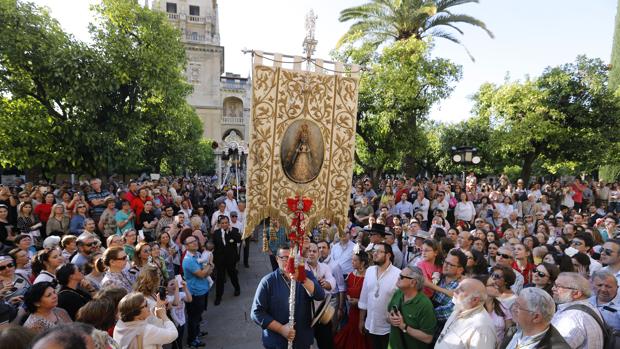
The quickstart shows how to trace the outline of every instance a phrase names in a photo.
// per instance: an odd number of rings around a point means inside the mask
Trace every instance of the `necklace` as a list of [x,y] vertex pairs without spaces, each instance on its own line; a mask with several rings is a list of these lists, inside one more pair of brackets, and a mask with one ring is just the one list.
[[380,286],[380,282],[381,280],[385,275],[389,268],[389,265],[387,269],[380,274],[379,273],[379,267],[377,267],[376,272],[376,290],[374,296],[375,298],[379,298]]

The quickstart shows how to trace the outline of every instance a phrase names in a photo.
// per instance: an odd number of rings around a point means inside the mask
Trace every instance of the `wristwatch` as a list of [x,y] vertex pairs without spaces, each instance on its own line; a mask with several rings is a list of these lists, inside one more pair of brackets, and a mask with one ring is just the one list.
[[407,333],[408,326],[406,323],[405,326],[402,330],[403,333]]

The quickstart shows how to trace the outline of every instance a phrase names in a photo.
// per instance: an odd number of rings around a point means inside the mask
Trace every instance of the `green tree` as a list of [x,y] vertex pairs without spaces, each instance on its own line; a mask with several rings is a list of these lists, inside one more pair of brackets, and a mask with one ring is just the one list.
[[6,108],[0,108],[0,126],[7,138],[0,141],[8,145],[0,151],[0,163],[4,166],[15,166],[22,169],[37,167],[48,172],[83,172],[96,174],[143,169],[158,170],[165,157],[179,157],[174,152],[182,146],[198,146],[202,133],[201,123],[194,111],[184,99],[192,89],[184,80],[185,52],[177,30],[170,25],[163,14],[143,8],[133,1],[105,0],[95,8],[97,16],[90,28],[92,44],[82,43],[63,31],[60,26],[46,11],[30,3],[13,0],[0,0],[0,95],[5,97],[0,101]]
[[[493,34],[482,21],[471,16],[463,14],[456,14],[452,12],[453,8],[460,5],[471,3],[478,3],[478,0],[372,0],[365,4],[345,9],[340,12],[340,22],[355,21],[339,41],[338,46],[344,43],[362,40],[368,43],[375,48],[382,44],[392,41],[404,40],[412,37],[419,39],[429,36],[446,39],[462,46],[460,39],[457,34],[464,35],[463,31],[456,25],[461,24],[468,24],[483,30],[493,39]],[[472,60],[472,56],[467,52]]]
[[363,75],[360,84],[357,129],[356,161],[364,171],[376,178],[386,171],[398,171],[407,157],[416,158],[421,155],[428,142],[420,126],[424,123],[433,104],[448,96],[461,75],[461,69],[446,59],[430,57],[428,44],[414,38],[398,41],[385,48],[381,55],[375,55],[370,71]]
[[539,78],[526,80],[522,82],[507,82],[502,85],[484,84],[475,97],[475,109],[479,116],[489,118],[493,128],[494,146],[499,156],[521,162],[521,177],[527,181],[532,173],[535,162],[540,162],[540,166],[552,172],[564,167],[569,167],[575,171],[592,171],[602,162],[607,161],[605,149],[617,143],[617,136],[609,131],[618,128],[618,103],[613,94],[607,87],[607,66],[599,59],[589,59],[581,55],[575,62],[555,67],[547,68]]
[[611,63],[611,69],[609,75],[609,86],[612,91],[617,91],[620,87],[620,0],[618,0],[617,11],[615,19],[615,26],[613,42],[612,50]]

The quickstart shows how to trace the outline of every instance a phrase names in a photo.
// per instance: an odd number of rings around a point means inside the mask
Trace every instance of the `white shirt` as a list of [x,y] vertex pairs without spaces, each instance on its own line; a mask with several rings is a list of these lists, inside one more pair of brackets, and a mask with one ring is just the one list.
[[223,215],[229,218],[229,222],[230,220],[229,211],[225,210],[226,211],[222,213],[219,209],[212,214],[211,221],[211,226],[213,230],[214,231],[218,229],[219,229],[218,218],[221,215]]
[[331,255],[332,259],[336,260],[340,266],[342,270],[343,274],[347,275],[353,271],[352,262],[353,250],[355,246],[355,243],[349,240],[348,243],[344,245],[340,242],[333,245],[331,249]]
[[359,308],[367,311],[365,323],[365,327],[371,334],[380,335],[385,335],[390,333],[391,326],[388,320],[388,315],[387,308],[390,300],[397,287],[396,284],[400,274],[400,269],[390,264],[390,265],[380,276],[378,266],[372,266],[367,269],[358,303]]
[[420,202],[417,198],[414,202],[413,205],[413,209],[414,211],[418,210],[422,213],[423,217],[423,221],[427,221],[428,219],[428,213],[430,205],[429,199],[423,198],[424,199]]
[[444,196],[444,199],[440,202],[436,200],[434,200],[431,209],[432,207],[432,210],[438,209],[442,211],[443,211],[443,216],[445,217],[447,216],[447,212],[449,208],[449,202]]
[[475,216],[476,213],[475,208],[472,202],[470,201],[466,201],[468,202],[458,202],[455,208],[454,213],[456,219],[458,220],[462,220],[468,222],[472,221]]
[[459,348],[476,349],[494,349],[497,341],[494,324],[486,309],[481,304],[478,307],[460,312],[454,311],[448,319],[441,333],[435,346],[436,349],[455,349]]
[[226,205],[226,211],[229,212],[239,212],[237,202],[234,198],[232,199],[226,198],[224,201]]
[[[318,281],[323,278],[331,285],[331,290],[335,289],[337,285],[332,273],[331,269],[328,265],[324,263],[318,262],[317,263],[316,267],[312,267],[307,261],[306,263],[306,269],[312,271],[312,272],[317,280]],[[331,292],[326,290],[325,290],[327,292]]]
[[551,322],[551,323],[558,331],[569,345],[574,349],[599,349],[603,348],[604,341],[603,334],[598,324],[594,318],[585,312],[579,309],[564,310],[572,305],[581,304],[585,305],[593,309],[596,314],[600,315],[599,311],[595,307],[591,305],[587,298],[586,299],[558,305],[557,310]]
[[499,203],[496,207],[499,212],[500,216],[500,218],[509,218],[509,217],[512,213],[514,211],[514,207],[510,204]]
[[330,292],[333,296],[341,292],[346,292],[346,284],[342,270],[338,262],[330,256],[324,259],[322,263],[327,264],[330,268],[333,276],[336,283],[336,287],[332,288]]
[[589,269],[590,275],[598,271],[602,268],[602,264],[588,255],[588,256],[590,259],[590,264]]
[[524,283],[524,278],[522,274],[516,271],[514,273],[516,278],[514,283],[511,287],[511,289],[515,295],[519,295],[517,294],[523,289]]

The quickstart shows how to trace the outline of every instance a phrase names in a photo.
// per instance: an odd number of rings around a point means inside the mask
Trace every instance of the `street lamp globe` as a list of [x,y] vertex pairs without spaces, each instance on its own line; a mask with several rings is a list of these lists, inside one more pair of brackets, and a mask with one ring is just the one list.
[[452,158],[454,162],[459,163],[461,162],[462,158],[460,154],[454,154]]
[[471,161],[474,164],[479,164],[481,160],[482,159],[478,156],[474,156]]

